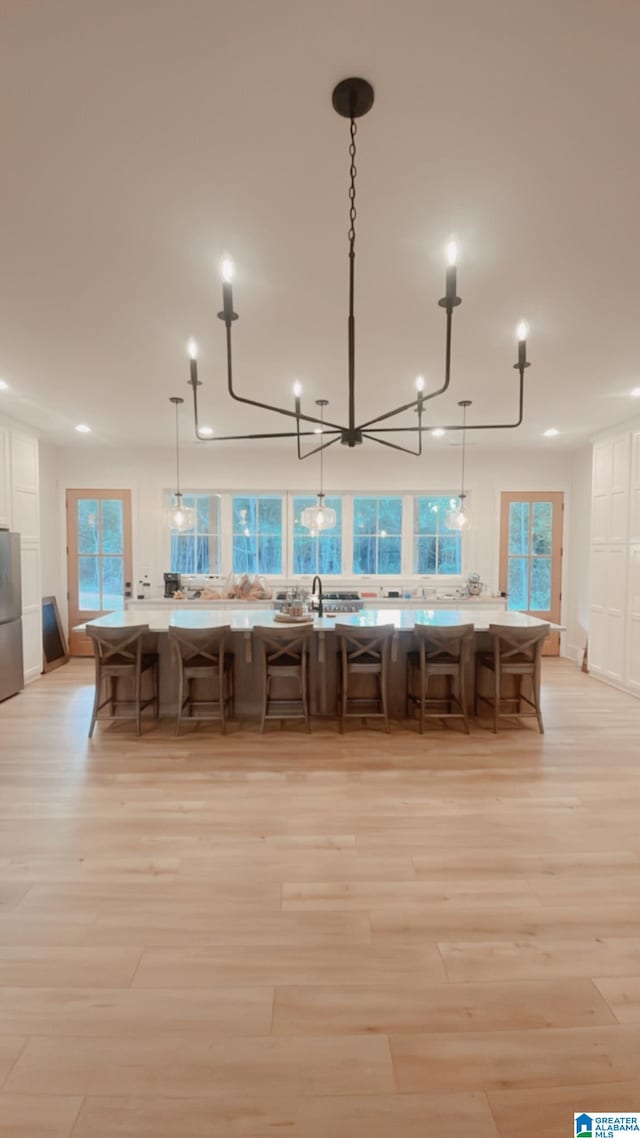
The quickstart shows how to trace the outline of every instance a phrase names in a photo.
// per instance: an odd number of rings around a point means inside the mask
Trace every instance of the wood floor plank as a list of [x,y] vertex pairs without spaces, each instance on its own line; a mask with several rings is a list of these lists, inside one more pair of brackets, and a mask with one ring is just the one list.
[[245,1097],[236,1099],[99,1098],[89,1097],[85,1099],[73,1138],[235,1138],[270,1138],[281,1133],[296,1138],[465,1138],[497,1138],[498,1133],[484,1094],[429,1095],[394,1095],[375,1093],[367,1096],[353,1095],[337,1097],[329,1095],[306,1098]]
[[585,1086],[585,1094],[592,1083],[621,1082],[637,1078],[640,1049],[640,1027],[600,1026],[588,1028],[552,1028],[545,1031],[515,1031],[438,1034],[392,1035],[390,1041],[397,1087],[400,1092],[463,1091],[486,1089],[553,1087],[572,1084]]
[[640,1080],[625,1082],[566,1086],[520,1090],[492,1090],[488,1092],[489,1103],[501,1138],[564,1138],[572,1133],[573,1113],[590,1112],[637,1112],[640,1101]]
[[602,937],[594,940],[569,941],[537,939],[529,942],[516,941],[452,943],[440,943],[440,949],[449,979],[454,982],[465,982],[489,980],[543,979],[553,977],[567,977],[622,976],[640,971],[640,937]]
[[326,945],[318,947],[303,945],[292,948],[267,946],[226,948],[208,947],[189,949],[149,949],[144,951],[134,981],[135,986],[162,989],[176,987],[205,987],[211,984],[281,985],[290,982],[309,985],[336,984],[383,984],[393,977],[397,983],[406,985],[442,981],[446,979],[441,958],[436,945],[426,945],[420,948],[387,948],[370,945],[344,946]]
[[171,1032],[206,1031],[212,1034],[257,1036],[271,1033],[273,993],[269,988],[243,988],[173,989],[162,991],[127,988],[35,988],[0,988],[0,1033],[20,1035],[75,1036],[132,1036],[154,1032]]
[[391,1093],[395,1088],[387,1039],[382,1036],[220,1038],[210,1034],[194,1033],[134,1037],[83,1038],[71,1037],[30,1037],[3,1088],[11,1093],[79,1095],[154,1095],[190,1097],[240,1094],[250,1086],[254,1095],[337,1095]]
[[386,1032],[390,1033],[501,1030],[593,1025],[614,1023],[615,1019],[607,1003],[588,980],[562,981],[549,982],[436,985],[425,987],[390,985],[370,987],[340,986],[331,987],[289,986],[275,988],[273,1029],[276,1034],[308,1034],[310,1030],[331,1034],[369,1032]]
[[284,883],[282,891],[282,911],[304,910],[313,911],[363,910],[425,908],[433,903],[444,902],[463,905],[472,900],[477,904],[482,901],[489,905],[520,906],[527,897],[532,904],[536,899],[526,885],[512,879],[501,878],[488,881],[481,880],[443,881],[363,881]]
[[477,905],[472,901],[464,905],[434,904],[419,910],[404,911],[376,909],[369,912],[374,942],[381,944],[415,945],[424,941],[459,942],[464,935],[465,944],[474,941],[512,941],[528,943],[538,940],[570,943],[576,940],[595,940],[606,930],[609,936],[640,938],[640,908],[603,903],[592,910],[581,905],[541,906],[536,902],[518,908]]
[[68,1138],[71,1134],[83,1101],[81,1097],[52,1095],[31,1096],[4,1094],[0,1093],[0,1138]]
[[108,988],[129,985],[141,957],[142,948],[138,947],[111,947],[29,946],[0,947],[0,986],[23,986],[71,988],[91,986]]
[[0,945],[74,945],[78,946],[139,945],[144,947],[245,946],[309,946],[370,944],[373,938],[367,913],[296,912],[288,913],[243,913],[205,912],[190,905],[157,907],[152,914],[128,910],[119,915],[111,911],[108,917],[88,923],[65,918],[64,909],[57,917],[14,915],[0,916]]

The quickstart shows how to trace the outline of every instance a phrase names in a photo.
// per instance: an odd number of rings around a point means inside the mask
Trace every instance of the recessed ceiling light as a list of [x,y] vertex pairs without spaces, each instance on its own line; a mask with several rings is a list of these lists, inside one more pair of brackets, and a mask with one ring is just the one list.
[[636,387],[631,390],[630,395],[635,398],[636,398],[640,397],[640,387]]
[[556,437],[559,433],[558,429],[552,427],[545,430],[543,433],[545,437]]
[[80,424],[76,425],[75,430],[80,433],[91,433],[91,427],[85,424]]
[[[5,391],[3,390],[8,390],[9,386],[9,385],[5,380],[1,379],[0,380],[0,390]],[[639,393],[640,395],[640,390]]]
[[214,428],[209,426],[201,426],[200,429],[200,434],[206,436],[212,436],[214,433]]
[[436,428],[431,431],[432,436],[438,438],[443,437],[446,433],[443,428]]

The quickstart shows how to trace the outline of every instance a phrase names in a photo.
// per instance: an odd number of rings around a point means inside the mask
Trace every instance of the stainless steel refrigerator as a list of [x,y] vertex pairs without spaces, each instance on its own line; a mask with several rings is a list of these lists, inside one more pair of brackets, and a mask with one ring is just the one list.
[[4,700],[20,691],[24,685],[22,638],[20,540],[19,534],[0,530],[0,700]]

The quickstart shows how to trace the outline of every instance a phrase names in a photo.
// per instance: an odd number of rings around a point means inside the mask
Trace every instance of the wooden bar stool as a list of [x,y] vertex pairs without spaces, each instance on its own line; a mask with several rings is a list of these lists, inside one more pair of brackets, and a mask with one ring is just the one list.
[[[387,733],[389,731],[387,683],[391,640],[395,630],[392,624],[375,627],[361,628],[346,624],[336,624],[335,629],[338,640],[339,657],[340,709],[340,732],[344,731],[346,718],[356,718],[365,720],[369,718],[383,718]],[[375,685],[374,694],[354,694],[352,681],[371,678]],[[365,710],[364,705],[376,705],[376,711]]]
[[[463,719],[465,733],[470,734],[467,707],[466,674],[469,665],[474,637],[474,624],[445,627],[435,627],[415,624],[414,634],[419,650],[407,654],[407,694],[409,702],[417,704],[419,711],[419,731],[423,734],[425,717],[444,719]],[[433,677],[444,677],[447,691],[440,696],[429,692],[429,683]]]
[[258,648],[262,677],[262,705],[261,728],[263,733],[266,719],[283,719],[303,718],[308,732],[310,730],[308,684],[309,680],[309,651],[314,626],[310,623],[301,627],[276,629],[268,627],[256,626],[252,632]]
[[[492,642],[492,650],[476,654],[475,711],[477,716],[480,702],[488,704],[493,711],[493,732],[497,733],[498,719],[502,717],[536,717],[540,734],[544,732],[540,703],[541,661],[543,644],[550,631],[548,623],[531,628],[521,628],[491,624],[488,629]],[[481,695],[480,685],[484,668],[493,676],[491,695]],[[508,676],[514,677],[515,694],[505,694],[503,679]],[[522,680],[527,677],[530,693],[528,697],[522,693]],[[532,710],[522,710],[523,703]],[[515,705],[507,710],[508,704]]]
[[[187,707],[187,719],[191,721],[220,720],[222,735],[226,730],[226,712],[228,707],[232,716],[234,695],[233,674],[233,655],[224,649],[231,639],[231,626],[209,629],[192,629],[169,626],[168,636],[178,668],[178,706],[175,734],[180,735],[183,712]],[[194,695],[193,685],[198,681],[208,683],[208,695]],[[204,709],[198,713],[194,708]]]
[[[86,633],[93,642],[95,669],[95,694],[88,738],[92,737],[99,710],[108,705],[110,709],[109,720],[135,718],[137,736],[141,735],[141,713],[147,706],[154,704],[154,718],[158,717],[159,707],[158,651],[143,651],[143,639],[149,632],[149,625],[139,625],[126,628],[109,628],[97,627],[87,624]],[[118,682],[123,679],[134,680],[134,699],[118,699]],[[142,699],[142,683],[145,672],[150,672],[152,679],[152,696]],[[116,713],[116,707],[124,705],[133,706],[133,712],[125,715]],[[108,697],[100,703],[100,697],[103,680],[108,684]]]

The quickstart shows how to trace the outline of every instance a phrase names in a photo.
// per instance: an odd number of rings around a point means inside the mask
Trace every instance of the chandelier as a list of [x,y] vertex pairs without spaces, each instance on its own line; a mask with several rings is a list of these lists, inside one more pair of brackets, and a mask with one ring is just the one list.
[[[196,438],[204,442],[296,438],[298,458],[303,459],[338,442],[350,448],[360,445],[366,439],[414,455],[422,454],[423,434],[432,429],[423,419],[425,404],[446,392],[450,385],[453,312],[462,300],[457,294],[457,245],[450,240],[447,251],[445,295],[437,302],[446,315],[444,379],[440,387],[425,394],[424,378],[416,378],[416,395],[397,407],[370,419],[359,421],[356,416],[355,323],[356,177],[356,148],[357,120],[367,114],[373,105],[374,92],[370,83],[360,77],[341,80],[332,93],[333,107],[339,115],[350,120],[350,140],[349,146],[348,311],[347,381],[348,419],[346,424],[328,421],[302,410],[302,389],[298,380],[293,386],[293,407],[286,408],[241,395],[234,388],[232,361],[232,326],[239,316],[234,310],[232,293],[233,263],[228,257],[222,261],[222,309],[217,315],[225,325],[227,386],[229,395],[238,402],[278,414],[293,422],[294,429],[275,432],[238,434],[210,437],[210,433],[199,427],[197,345],[192,339],[188,346]],[[513,422],[437,426],[447,431],[506,429],[516,428],[522,423],[524,404],[524,372],[530,366],[526,356],[527,324],[522,320],[517,328],[518,360],[513,366],[519,373],[518,414]],[[301,437],[318,433],[319,425],[324,442],[304,454],[300,444]],[[389,421],[406,412],[417,413],[417,425],[388,426]],[[397,435],[412,439],[413,445],[397,441]]]
[[174,396],[169,399],[175,407],[176,466],[176,489],[173,496],[173,502],[168,511],[168,518],[169,526],[172,531],[183,532],[191,529],[195,524],[195,510],[191,507],[184,506],[182,502],[182,494],[180,488],[180,457],[179,434],[179,407],[184,401],[181,397]]

